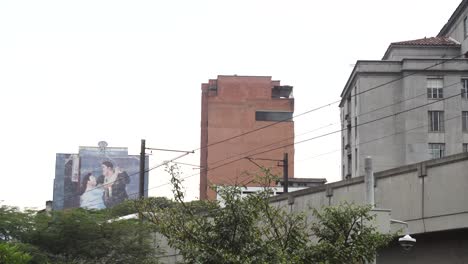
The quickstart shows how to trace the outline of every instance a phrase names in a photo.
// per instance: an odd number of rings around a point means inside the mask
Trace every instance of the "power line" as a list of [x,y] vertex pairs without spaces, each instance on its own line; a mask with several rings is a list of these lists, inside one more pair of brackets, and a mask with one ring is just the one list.
[[[229,157],[212,162],[210,165],[213,165],[223,161],[231,159],[241,155],[243,155],[256,150],[275,145],[284,141],[286,141],[290,139],[293,139],[298,136],[313,132],[326,127],[334,125],[339,123],[333,123],[326,126],[323,126],[313,130],[302,133],[299,135],[294,136],[286,138],[283,139],[270,144],[265,145],[252,149],[248,151],[236,154]],[[399,101],[395,103],[377,108],[360,114],[353,117],[359,117],[387,108],[407,101],[412,100],[424,95],[428,95],[426,91],[425,93]],[[441,88],[446,89],[452,87],[458,84],[459,84],[459,82],[455,82],[451,84],[443,87]]]
[[[363,142],[356,144],[352,145],[351,148],[353,148],[383,139],[392,136],[404,133],[429,126],[429,123],[423,125],[397,132],[377,138]],[[325,155],[333,153],[341,150],[342,149],[338,149],[329,152],[323,153],[304,159],[294,162],[293,160],[293,163],[298,163]],[[461,115],[457,115],[447,119],[444,119],[444,122],[452,120],[454,120],[457,118],[461,117]]]
[[[380,140],[384,138],[407,132],[421,128],[427,127],[430,124],[425,124],[420,126],[419,126],[409,129],[387,135],[367,141],[357,144],[354,145],[354,147],[366,144]],[[145,189],[145,191],[149,191],[150,190],[159,188],[171,184],[169,183],[170,182],[155,186]],[[329,152],[320,154],[313,157],[310,158],[313,158],[335,152],[340,150],[336,150]],[[186,177],[182,177],[181,180],[184,180],[191,177],[199,175],[201,173],[196,173]],[[461,115],[457,115],[450,118],[444,120],[446,121],[454,120],[457,118],[461,117]],[[134,193],[129,194],[129,196],[138,194],[138,192]],[[455,96],[451,96],[453,97],[449,97],[445,98],[446,99],[453,98]],[[101,203],[97,203],[92,205],[92,206],[100,204]],[[241,159],[248,158],[249,160],[249,157],[244,157]],[[431,104],[437,102],[436,100],[435,102],[431,102]],[[216,167],[217,168],[225,165],[223,165]],[[462,94],[457,94],[456,96],[460,95]],[[299,162],[293,162],[293,164]],[[257,153],[256,155],[260,154],[261,153]],[[301,161],[308,160],[306,159],[305,159]],[[216,169],[212,168],[211,170]]]
[[[284,122],[288,121],[292,119],[303,115],[308,114],[332,105],[341,102],[341,99],[315,108],[299,114],[289,118],[283,119],[267,125],[245,132],[213,143],[202,146],[193,150],[196,151],[208,148],[212,146],[226,142],[230,140],[250,134],[278,124]],[[462,54],[448,59],[440,59],[441,61],[420,70],[415,70],[411,73],[406,75],[402,75],[402,76],[390,81],[381,84],[373,87],[364,91],[351,95],[351,98],[355,96],[363,94],[379,88],[383,87],[387,85],[404,79],[405,78],[412,76],[420,72],[423,72],[435,67],[446,63],[461,57],[464,56],[468,56],[468,51],[466,54]]]
[[[391,117],[420,108],[429,105],[455,97],[460,95],[461,93],[452,96],[437,100],[415,107],[405,110],[392,114],[388,115],[372,120],[356,125],[352,126],[352,128],[363,125],[371,123]],[[279,149],[287,147],[305,142],[323,137],[341,132],[347,130],[345,129],[342,129],[334,131],[328,133],[300,141],[293,143],[285,145],[272,149],[261,152],[247,156],[247,157],[262,154]],[[242,158],[236,159],[229,163],[226,164],[229,164],[238,161],[244,158],[243,156]],[[450,85],[446,87],[449,87],[453,85],[453,84]],[[217,167],[212,168],[215,169],[219,167]],[[229,159],[224,159],[227,160],[232,158],[227,158]]]
[[[400,104],[407,101],[415,99],[419,97],[427,95],[427,92],[420,94],[413,97],[408,98],[388,105],[376,108],[377,109],[370,110],[366,112],[360,113],[356,116],[353,117],[360,117],[376,111],[380,110],[396,105]],[[444,89],[446,89],[454,86],[461,83],[458,81],[446,86],[441,87]]]
[[196,151],[208,148],[212,146],[226,142],[236,138],[241,137],[272,126],[276,125],[280,123],[285,122],[297,117],[319,110],[323,108],[328,107],[338,102],[340,101],[337,101],[337,102],[333,102],[329,104],[323,105],[307,111],[294,116],[289,118],[283,119],[255,129],[236,135],[216,142],[209,144],[205,146],[194,149],[194,151]]
[[[211,168],[205,168],[205,171],[211,171],[216,169],[236,162],[250,157],[262,154],[276,150],[307,142],[341,132],[347,129],[341,129],[327,133],[307,139],[293,143],[274,148],[259,152],[236,159]],[[392,117],[417,109],[430,105],[443,101],[460,96],[461,92],[456,94],[442,99],[435,100],[425,104],[408,109],[392,114],[388,115],[372,120],[359,124],[352,126],[352,128],[361,126],[382,120],[388,118]],[[181,178],[186,179],[195,176],[199,175],[201,173],[197,173]],[[170,184],[166,183],[161,185],[153,187],[152,189],[161,187]]]
[[[199,148],[194,149],[193,151],[204,149],[239,137],[244,136],[269,127],[276,125],[276,124],[290,120],[293,118],[301,116],[313,112],[340,102],[342,99],[323,105],[299,114],[289,118],[272,123],[262,127],[239,134],[207,145]],[[462,54],[449,59],[443,60],[439,62],[420,70],[415,70],[414,72],[376,86],[361,92],[355,94],[350,96],[353,97],[374,90],[416,74],[419,72],[424,71],[443,64],[458,58],[466,54]],[[217,169],[217,168],[228,165],[248,157],[262,154],[279,149],[306,142],[319,138],[334,134],[340,132],[344,131],[346,129],[342,129],[335,131],[297,142],[278,147],[257,153],[228,162],[212,168],[211,169],[205,168],[206,171]],[[355,126],[353,127],[364,125],[406,112],[422,107],[429,105],[436,102],[448,99],[454,97],[452,96],[413,108],[397,113],[386,116],[373,120]],[[162,164],[145,171],[145,173],[158,167],[162,166],[166,164],[171,161],[168,161]],[[59,200],[60,201],[64,200],[71,196],[66,196]],[[121,179],[119,179],[107,184],[111,184]],[[195,174],[188,177],[197,176],[199,174]],[[88,190],[89,191],[96,189],[98,187]],[[382,109],[379,108],[374,110],[376,111]],[[132,176],[140,172],[129,175]],[[79,195],[75,194],[70,197]],[[287,139],[280,141],[281,142],[287,140]],[[402,103],[398,102],[394,104]],[[411,99],[407,99],[406,101]],[[262,148],[267,146],[263,146]],[[254,150],[248,151],[250,152]],[[227,159],[231,159],[231,157]],[[164,184],[163,186],[168,184]]]
[[[150,171],[165,165],[171,162],[179,159],[190,154],[190,152],[187,152],[183,154],[178,156],[177,157],[170,160],[165,161],[162,163],[154,166],[150,168],[145,170],[144,173],[146,173]],[[65,199],[69,198],[83,195],[85,193],[92,191],[96,189],[102,188],[102,186],[97,186],[95,187],[90,189],[85,191],[85,192],[78,194],[72,194],[65,196],[62,198],[55,201],[54,202],[64,201]],[[107,183],[104,185],[111,185],[124,179],[121,178],[119,178],[115,180]],[[138,174],[140,173],[138,170],[138,172],[128,175],[128,177],[130,177]],[[93,201],[95,200],[91,200],[91,202]]]
[[265,145],[249,150],[248,151],[236,154],[227,158],[221,159],[210,163],[210,165],[213,165],[225,160],[233,158],[237,156],[243,155],[253,151],[271,146],[275,145],[282,142],[286,141],[290,139],[294,139],[296,137],[304,135],[310,133],[329,127],[333,125],[340,124],[338,123],[332,123],[309,131],[307,131],[298,135],[297,135],[290,137],[284,138],[278,141]]

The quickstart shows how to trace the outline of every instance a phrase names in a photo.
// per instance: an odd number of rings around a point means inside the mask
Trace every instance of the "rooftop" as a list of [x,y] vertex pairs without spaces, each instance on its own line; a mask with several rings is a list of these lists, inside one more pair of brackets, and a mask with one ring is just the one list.
[[425,36],[425,38],[413,40],[406,41],[396,42],[391,43],[391,45],[396,45],[415,46],[460,46],[460,43],[459,43],[452,39],[448,37],[434,37],[426,38]]

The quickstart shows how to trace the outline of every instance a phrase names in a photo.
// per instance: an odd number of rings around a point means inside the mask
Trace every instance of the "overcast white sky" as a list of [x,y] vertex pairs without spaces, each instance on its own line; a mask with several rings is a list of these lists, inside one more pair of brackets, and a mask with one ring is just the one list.
[[[149,147],[181,149],[194,149],[200,146],[200,84],[219,75],[267,75],[293,87],[297,114],[337,99],[357,59],[380,59],[391,42],[435,36],[462,0],[382,0],[298,1],[250,0],[222,1],[218,0],[128,1],[33,1],[1,0],[0,5],[0,180],[0,200],[3,204],[43,208],[45,201],[52,199],[55,164],[55,153],[76,153],[79,146],[95,146],[99,140],[106,140],[110,146],[128,146],[131,154],[139,154],[140,139],[145,138]],[[324,177],[333,182],[340,179],[340,151],[314,158],[314,156],[340,149],[340,136],[336,135],[296,145],[295,177]],[[295,119],[296,135],[340,121],[338,107],[334,106]],[[161,185],[169,179],[162,169],[150,173],[149,187]],[[190,200],[198,196],[199,177],[186,179],[187,193]],[[297,141],[340,128],[335,125],[296,138]],[[159,154],[150,158],[150,167],[175,155]],[[151,196],[171,195],[167,185],[150,191]],[[198,152],[179,161],[199,164]],[[197,171],[184,167],[185,177]]]

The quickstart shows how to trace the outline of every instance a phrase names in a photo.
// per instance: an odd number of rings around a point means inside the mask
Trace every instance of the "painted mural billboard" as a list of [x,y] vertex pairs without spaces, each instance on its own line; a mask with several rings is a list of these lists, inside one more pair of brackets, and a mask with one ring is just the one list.
[[[56,210],[79,207],[91,209],[102,209],[111,207],[127,199],[133,199],[138,197],[139,191],[139,167],[140,160],[139,155],[128,155],[127,148],[110,148],[80,147],[79,154],[56,154],[56,173],[54,183],[54,201],[53,206]],[[145,189],[147,189],[147,180],[145,180]]]

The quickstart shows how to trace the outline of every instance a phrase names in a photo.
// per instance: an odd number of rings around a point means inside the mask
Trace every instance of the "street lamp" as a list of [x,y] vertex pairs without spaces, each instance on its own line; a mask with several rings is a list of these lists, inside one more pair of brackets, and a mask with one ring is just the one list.
[[416,239],[411,237],[409,234],[409,226],[407,222],[402,221],[398,220],[390,219],[391,224],[392,223],[405,225],[405,236],[402,237],[398,240],[400,245],[402,246],[404,250],[408,251],[411,250],[416,243]]

